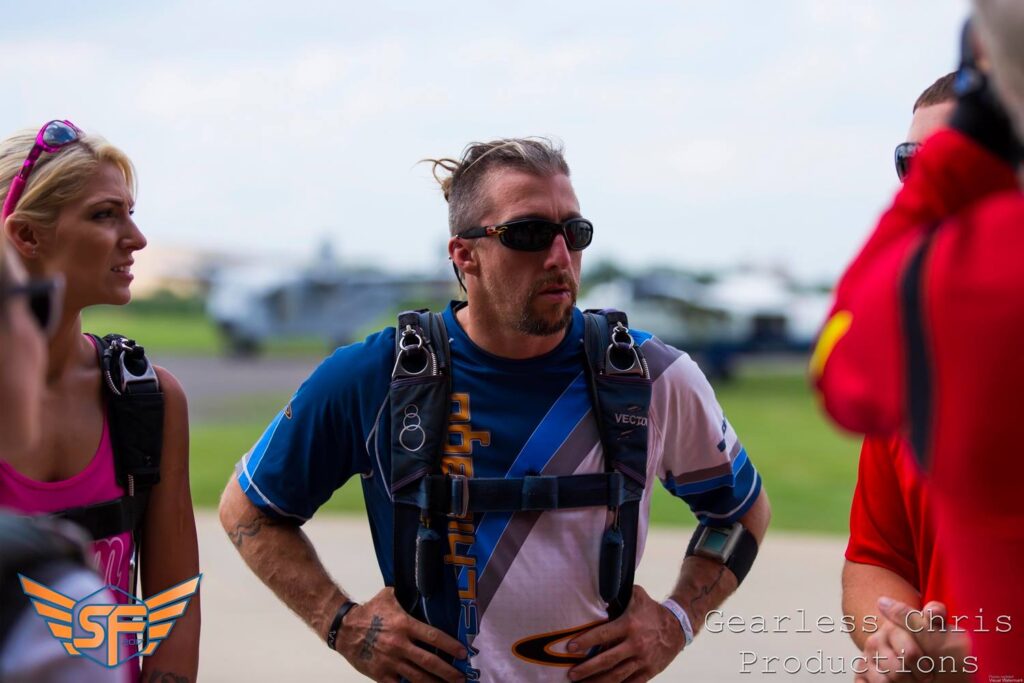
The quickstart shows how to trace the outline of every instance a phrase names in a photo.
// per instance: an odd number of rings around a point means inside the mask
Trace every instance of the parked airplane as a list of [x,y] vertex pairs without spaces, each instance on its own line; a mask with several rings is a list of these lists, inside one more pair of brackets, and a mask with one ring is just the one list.
[[766,270],[738,270],[710,279],[673,271],[657,271],[638,276],[625,276],[592,287],[580,301],[580,307],[611,307],[627,311],[631,326],[651,332],[666,342],[686,351],[695,358],[709,376],[727,378],[733,374],[736,363],[743,354],[786,353],[805,353],[809,351],[830,303],[829,293],[800,287],[782,274]]
[[293,337],[317,337],[333,347],[355,341],[374,329],[387,324],[402,309],[429,306],[435,308],[443,306],[454,293],[454,278],[449,275],[398,276],[369,270],[343,270],[332,262],[322,262],[311,267],[287,269],[268,265],[235,266],[212,273],[207,301],[207,312],[219,328],[232,354],[239,355],[255,355],[271,339]]
[[[827,293],[799,287],[776,271],[750,269],[726,273],[711,279],[671,270],[657,270],[634,276],[621,275],[589,288],[579,302],[580,308],[617,308],[628,313],[631,326],[649,331],[694,356],[710,376],[729,377],[742,354],[808,352],[831,299]],[[442,267],[427,275],[399,275],[342,267],[325,248],[316,262],[304,266],[246,265],[224,267],[210,276],[207,311],[222,333],[230,351],[236,355],[255,355],[271,339],[294,337],[318,338],[331,347],[355,341],[368,333],[392,322],[398,311],[421,306],[439,310],[458,292],[452,274]]]

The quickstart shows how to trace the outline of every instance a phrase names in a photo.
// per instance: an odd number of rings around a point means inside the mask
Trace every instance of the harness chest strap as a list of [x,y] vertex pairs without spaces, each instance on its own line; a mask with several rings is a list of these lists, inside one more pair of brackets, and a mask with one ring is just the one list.
[[518,478],[471,478],[460,475],[427,475],[420,480],[420,509],[430,514],[439,514],[451,517],[464,517],[470,513],[528,511],[540,511],[589,507],[604,507],[615,508],[628,501],[621,472],[604,472],[591,474],[552,476],[535,475]]

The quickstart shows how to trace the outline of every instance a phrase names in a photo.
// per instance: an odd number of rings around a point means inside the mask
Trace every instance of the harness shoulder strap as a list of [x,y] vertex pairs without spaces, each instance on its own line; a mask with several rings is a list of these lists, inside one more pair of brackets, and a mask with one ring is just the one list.
[[138,547],[150,490],[159,480],[163,433],[164,401],[157,376],[142,347],[117,333],[102,338],[90,334],[95,344],[104,387],[117,483],[126,490],[126,495],[114,500],[62,510],[51,516],[67,519],[85,528],[94,540],[129,531],[133,533]]
[[648,417],[651,394],[651,379],[646,359],[630,333],[625,313],[610,309],[585,311],[584,349],[594,411],[603,450],[606,471],[620,475],[623,489],[620,495],[621,504],[614,511],[613,523],[602,539],[599,575],[599,586],[602,597],[609,605],[609,616],[614,619],[626,610],[632,594],[636,562],[640,503],[646,483],[648,431]]
[[[391,426],[391,468],[389,480],[389,492],[393,501],[394,537],[393,555],[396,599],[410,613],[422,617],[423,605],[421,601],[441,592],[445,576],[443,558],[446,546],[446,519],[433,517],[422,511],[419,503],[422,481],[439,469],[447,431],[450,389],[449,343],[442,315],[424,310],[405,311],[397,317],[395,360],[389,393]],[[457,624],[457,617],[453,616],[448,623]],[[453,574],[446,580],[455,582]]]

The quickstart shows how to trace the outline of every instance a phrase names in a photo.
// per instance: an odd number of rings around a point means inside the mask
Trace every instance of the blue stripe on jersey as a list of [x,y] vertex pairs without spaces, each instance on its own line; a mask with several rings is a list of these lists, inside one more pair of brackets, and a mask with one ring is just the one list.
[[[585,375],[581,372],[554,403],[522,448],[504,478],[513,478],[540,473],[553,455],[592,408]],[[475,540],[468,553],[476,558],[480,577],[484,576],[489,560],[514,514],[509,512],[499,513],[493,512],[482,514],[475,532]]]
[[238,480],[243,492],[247,492],[253,483],[252,479],[256,474],[263,457],[283,416],[283,410],[277,415],[267,427],[257,442],[250,451],[248,456],[243,461],[243,466],[238,476]]
[[734,486],[739,471],[748,461],[748,457],[744,448],[742,448],[732,464],[732,469],[730,473],[709,479],[685,484],[677,484],[672,476],[667,477],[663,484],[674,496],[681,497],[702,493],[725,486]]
[[736,471],[735,478],[731,488],[727,486],[702,493],[682,496],[702,524],[730,524],[740,519],[754,503],[761,489],[761,478],[750,460],[746,459],[742,466]]

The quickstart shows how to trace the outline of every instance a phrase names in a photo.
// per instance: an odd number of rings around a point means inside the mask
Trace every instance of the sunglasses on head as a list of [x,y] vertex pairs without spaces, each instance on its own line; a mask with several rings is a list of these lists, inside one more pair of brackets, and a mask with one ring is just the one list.
[[13,179],[3,205],[2,216],[4,220],[13,212],[23,192],[35,164],[43,152],[54,154],[64,147],[79,140],[82,131],[70,121],[64,120],[54,120],[45,124],[38,132],[35,143],[26,158],[17,176]]
[[588,220],[581,218],[573,218],[561,223],[552,222],[541,219],[528,218],[497,225],[471,228],[460,232],[454,236],[465,239],[472,239],[497,236],[502,245],[518,251],[537,252],[549,249],[557,235],[562,235],[568,248],[573,251],[581,251],[591,244],[593,233],[593,224]]
[[910,168],[910,162],[920,148],[920,143],[910,142],[905,142],[896,146],[895,151],[895,163],[896,169],[900,182],[903,182]]
[[60,315],[63,297],[63,289],[64,281],[62,276],[58,275],[51,278],[31,279],[24,283],[0,287],[0,300],[16,296],[25,296],[30,310],[40,330],[48,337],[53,333]]

